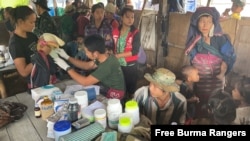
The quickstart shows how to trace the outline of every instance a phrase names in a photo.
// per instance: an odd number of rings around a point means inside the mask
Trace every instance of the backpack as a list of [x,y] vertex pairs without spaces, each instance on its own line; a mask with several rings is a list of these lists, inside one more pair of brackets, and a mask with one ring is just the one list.
[[12,102],[7,101],[3,102],[0,102],[0,128],[4,127],[5,126],[10,123],[20,119],[23,117],[23,113],[27,110],[27,106],[21,103],[16,102]]

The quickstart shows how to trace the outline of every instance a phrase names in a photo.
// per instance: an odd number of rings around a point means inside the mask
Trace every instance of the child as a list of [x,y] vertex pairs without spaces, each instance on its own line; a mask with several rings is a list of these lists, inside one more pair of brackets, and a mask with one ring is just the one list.
[[[72,41],[67,43],[65,50],[68,55],[74,58],[84,61],[89,61],[88,57],[87,57],[85,52],[83,48],[83,40],[84,40],[83,36],[79,35],[77,35],[77,37],[76,41]],[[87,75],[89,71],[83,70],[76,67],[74,67],[71,63],[72,68],[73,66],[75,70],[79,73],[85,75]]]
[[238,124],[250,125],[250,78],[243,78],[243,79],[238,81],[235,85],[234,89],[232,91],[232,96],[235,101],[238,102],[237,108],[236,111],[236,118],[234,122],[234,124],[240,125]]
[[218,89],[213,92],[213,94],[209,97],[208,104],[208,112],[210,115],[211,124],[222,125],[231,125],[235,119],[236,115],[236,106],[230,94],[220,89]]
[[169,70],[164,68],[158,68],[152,75],[148,73],[144,75],[145,79],[149,81],[150,82],[149,86],[143,86],[137,90],[136,91],[134,95],[134,99],[138,102],[139,108],[141,113],[147,117],[152,121],[152,124],[165,124],[163,125],[170,124],[168,125],[173,124],[175,123],[183,125],[185,123],[187,106],[186,98],[182,95],[179,92],[179,87],[175,82],[175,74]]
[[[223,21],[227,19],[232,18],[239,20],[241,19],[241,18],[240,14],[244,7],[246,3],[245,0],[232,0],[233,3],[231,8],[227,8],[223,13],[221,18],[220,21]],[[229,12],[232,12],[230,15]]]
[[199,81],[199,78],[198,71],[194,66],[188,65],[184,65],[181,70],[182,78],[183,82],[182,80],[179,84],[180,86],[180,93],[186,97],[187,101],[187,112],[186,123],[184,124],[191,124],[191,122],[194,117],[195,113],[195,109],[196,103],[200,102],[199,101],[199,99],[196,95],[195,97],[194,88],[194,83]]
[[87,61],[88,59],[83,49],[83,36],[79,35],[77,35],[77,37],[75,41],[68,42],[65,49],[66,52],[69,56],[80,60]]
[[64,41],[63,41],[59,38],[53,34],[49,33],[45,33],[41,35],[38,41],[37,48],[37,52],[32,56],[32,60],[33,66],[30,79],[30,85],[29,83],[30,88],[34,88],[50,84],[54,84],[56,81],[56,77],[57,67],[53,60],[49,55],[55,48],[59,48],[59,46],[63,46],[64,45]]
[[220,72],[216,77],[221,80],[222,80],[226,77],[225,76],[227,69],[227,65],[223,60],[220,67]]

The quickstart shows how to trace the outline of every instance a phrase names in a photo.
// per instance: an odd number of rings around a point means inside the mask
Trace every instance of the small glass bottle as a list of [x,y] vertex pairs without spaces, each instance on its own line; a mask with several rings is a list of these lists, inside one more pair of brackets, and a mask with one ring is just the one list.
[[34,113],[36,118],[40,118],[41,116],[41,110],[38,104],[35,104]]
[[41,101],[41,109],[42,119],[45,120],[54,113],[53,102],[47,97],[49,96],[44,96],[44,99],[42,103]]

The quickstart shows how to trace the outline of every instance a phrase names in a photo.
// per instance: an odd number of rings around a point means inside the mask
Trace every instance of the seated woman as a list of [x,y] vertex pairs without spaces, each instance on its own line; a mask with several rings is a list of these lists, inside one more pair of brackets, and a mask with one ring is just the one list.
[[135,91],[134,98],[138,103],[139,105],[140,113],[141,113],[147,117],[152,121],[152,124],[179,124],[183,125],[185,123],[187,107],[187,103],[186,99],[183,95],[178,92],[179,91],[179,87],[175,82],[175,74],[170,71],[168,69],[162,68],[158,68],[155,73],[151,75],[149,74],[145,74],[144,77],[150,82],[149,86],[144,86]]
[[105,42],[103,38],[99,35],[95,34],[96,35],[91,35],[85,38],[84,43],[84,50],[87,56],[91,61],[86,62],[86,61],[79,60],[75,58],[68,56],[63,49],[58,49],[57,52],[59,55],[68,61],[75,66],[81,69],[87,70],[91,70],[95,69],[90,75],[86,76],[84,76],[78,73],[68,65],[65,61],[58,57],[54,57],[55,63],[67,72],[71,77],[73,79],[83,86],[87,86],[99,83],[99,81],[101,86],[100,93],[105,95],[108,98],[116,98],[121,99],[124,97],[125,87],[123,72],[122,71],[119,63],[115,56],[110,54],[107,54],[105,48]]
[[43,33],[39,38],[37,46],[37,52],[33,55],[31,59],[32,59],[33,69],[32,67],[30,82],[30,88],[33,88],[56,83],[57,79],[56,78],[57,66],[49,55],[53,49],[58,48],[61,46],[65,45],[64,41],[59,38],[53,34],[49,33]]

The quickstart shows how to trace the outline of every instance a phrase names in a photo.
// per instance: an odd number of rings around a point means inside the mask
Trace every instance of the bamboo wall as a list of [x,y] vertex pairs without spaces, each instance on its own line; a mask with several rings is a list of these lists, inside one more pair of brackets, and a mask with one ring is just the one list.
[[[189,61],[188,57],[184,55],[184,51],[187,34],[190,21],[191,15],[190,13],[184,14],[172,13],[170,14],[169,23],[169,33],[167,39],[168,39],[169,47],[169,53],[167,57],[163,60],[164,62],[164,67],[168,68],[174,72],[178,72],[181,66],[185,64],[189,63]],[[248,59],[248,55],[250,52],[250,41],[248,38],[250,31],[250,18],[243,18],[240,20],[231,19],[220,23],[224,32],[225,33],[229,34],[229,35],[234,46],[236,51],[237,59],[233,69],[233,72],[250,77],[250,67],[246,67],[246,66],[250,66],[250,60]]]

